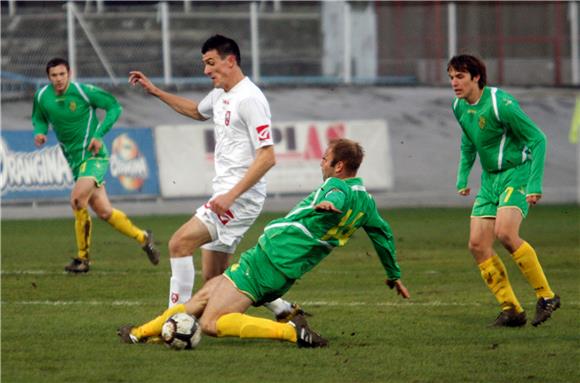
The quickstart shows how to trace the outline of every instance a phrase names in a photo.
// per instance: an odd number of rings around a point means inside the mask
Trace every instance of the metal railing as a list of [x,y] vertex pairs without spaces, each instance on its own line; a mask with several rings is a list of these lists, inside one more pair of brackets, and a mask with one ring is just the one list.
[[580,85],[579,69],[578,2],[347,2],[214,2],[170,1],[155,3],[97,1],[42,2],[43,9],[34,3],[11,1],[2,3],[2,90],[21,79],[23,87],[44,82],[44,64],[53,56],[69,57],[74,77],[99,83],[116,84],[125,80],[129,69],[143,69],[156,82],[167,85],[207,84],[202,71],[199,48],[205,39],[215,33],[230,35],[239,42],[242,52],[242,67],[256,82],[264,84],[415,84],[438,85],[446,83],[445,66],[448,58],[458,52],[470,52],[482,56],[488,64],[490,82],[502,85]]

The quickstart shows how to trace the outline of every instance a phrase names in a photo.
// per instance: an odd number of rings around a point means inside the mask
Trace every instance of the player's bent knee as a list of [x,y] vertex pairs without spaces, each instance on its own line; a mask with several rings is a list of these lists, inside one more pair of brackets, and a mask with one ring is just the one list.
[[180,239],[174,235],[170,238],[170,239],[168,243],[169,253],[170,253],[170,257],[182,257],[181,250],[182,247]]
[[112,210],[104,210],[94,209],[94,206],[93,209],[97,215],[101,220],[107,221],[111,218],[112,212]]
[[500,230],[495,232],[495,235],[498,240],[499,241],[505,246],[512,247],[512,245],[518,241],[519,237],[508,231]]
[[88,204],[83,202],[80,198],[71,198],[70,203],[72,210],[79,210],[87,207]]
[[474,253],[480,252],[484,250],[482,242],[475,240],[470,240],[468,243],[468,247],[471,252]]
[[199,321],[203,332],[207,335],[215,337],[217,336],[217,329],[216,324],[217,320],[214,318],[209,319],[202,316]]

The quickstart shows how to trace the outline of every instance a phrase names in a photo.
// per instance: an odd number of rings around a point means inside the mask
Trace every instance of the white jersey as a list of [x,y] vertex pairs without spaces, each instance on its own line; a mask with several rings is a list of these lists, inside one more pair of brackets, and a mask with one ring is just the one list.
[[[198,105],[198,111],[206,118],[213,118],[215,140],[216,144],[214,154],[215,176],[213,180],[213,195],[226,193],[243,178],[255,158],[255,153],[258,148],[273,145],[273,140],[271,130],[271,115],[269,105],[267,100],[261,91],[247,76],[246,77],[227,92],[217,88],[211,91]],[[265,199],[266,193],[266,186],[265,179],[263,178],[245,193],[246,197],[261,199]]]

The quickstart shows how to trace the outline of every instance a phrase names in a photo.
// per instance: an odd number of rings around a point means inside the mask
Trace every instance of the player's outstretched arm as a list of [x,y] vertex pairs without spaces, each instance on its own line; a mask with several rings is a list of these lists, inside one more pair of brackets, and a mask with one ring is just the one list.
[[128,82],[134,86],[139,85],[150,94],[158,98],[177,112],[183,115],[199,121],[205,121],[206,119],[198,110],[198,103],[197,103],[186,98],[169,93],[160,89],[154,85],[146,75],[139,71],[130,71]]
[[404,285],[401,280],[388,280],[388,278],[385,282],[391,289],[396,288],[397,294],[402,296],[402,298],[406,299],[410,298],[410,294],[408,290]]

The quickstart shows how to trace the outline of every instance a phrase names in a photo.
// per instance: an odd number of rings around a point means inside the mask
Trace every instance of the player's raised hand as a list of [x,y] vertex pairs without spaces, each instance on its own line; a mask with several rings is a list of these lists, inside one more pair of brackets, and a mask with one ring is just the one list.
[[464,196],[469,196],[470,194],[470,188],[464,188],[458,191],[458,193],[459,195]]
[[327,201],[322,201],[314,207],[316,211],[329,211],[337,213],[342,213],[342,211],[336,208],[331,202]]
[[388,280],[388,278],[385,282],[391,289],[396,288],[397,294],[402,296],[401,297],[405,299],[409,299],[410,298],[410,294],[408,290],[403,284],[400,280]]
[[96,138],[92,138],[90,143],[89,144],[88,149],[92,154],[96,156],[99,152],[102,146],[103,145],[101,140]]
[[36,134],[34,138],[34,142],[36,147],[40,147],[44,145],[45,144],[47,139],[46,135],[42,134]]
[[139,85],[149,93],[155,95],[158,89],[149,79],[146,75],[139,71],[130,71],[128,81],[132,86]]

